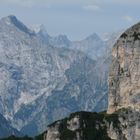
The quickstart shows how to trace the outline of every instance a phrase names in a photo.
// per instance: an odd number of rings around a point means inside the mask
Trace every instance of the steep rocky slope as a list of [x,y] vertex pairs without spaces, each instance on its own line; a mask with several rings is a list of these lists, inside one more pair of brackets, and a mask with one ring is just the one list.
[[139,84],[139,72],[140,68],[139,65],[140,59],[139,61],[140,43],[140,22],[130,28],[125,32],[121,36],[117,41],[113,48],[112,57],[112,63],[109,78],[109,97],[108,102],[109,100],[108,113],[93,113],[81,112],[75,113],[71,115],[67,118],[56,122],[48,126],[48,130],[44,135],[46,140],[57,140],[55,139],[61,140],[65,139],[66,140],[93,140],[91,139],[98,140],[140,140],[140,115]]
[[140,23],[139,23],[135,25],[122,34],[120,38],[116,43],[113,48],[112,57],[112,64],[109,79],[110,90],[109,91],[109,103],[108,112],[111,113],[121,108],[125,108],[129,106],[131,106],[133,108],[140,108],[140,96],[139,91],[140,83],[139,85],[140,76],[139,72],[140,68],[140,56],[139,58],[140,52]]
[[100,57],[104,56],[105,52],[106,46],[105,44],[99,36],[95,33],[93,33],[93,34],[80,41],[77,41],[73,42],[71,46],[69,47],[72,49],[78,50],[84,52],[88,56],[94,60],[96,60],[100,59]]
[[15,129],[11,126],[10,126],[8,121],[0,114],[0,138],[6,137],[11,135],[15,135],[20,136],[20,133]]
[[32,31],[33,30],[34,30],[38,37],[43,43],[52,45],[53,46],[59,48],[65,47],[66,48],[70,48],[71,44],[72,46],[72,41],[69,40],[66,35],[61,35],[61,34],[57,36],[51,36],[48,34],[44,25],[39,25],[41,26],[37,27],[37,29],[33,27]]
[[106,109],[107,105],[107,100],[106,96],[107,92],[107,82],[104,82],[99,74],[96,74],[98,70],[96,67],[97,62],[89,58],[84,54],[78,51],[66,49],[67,48],[59,48],[53,47],[44,42],[40,39],[36,33],[31,30],[22,23],[14,16],[8,16],[0,20],[0,111],[7,120],[11,122],[12,126],[16,128],[25,134],[34,135],[39,133],[46,129],[47,124],[56,120],[62,118],[66,116],[72,112],[84,110],[88,111],[92,111],[97,110],[97,111]]
[[126,128],[122,132],[126,134],[126,139],[129,140],[139,140],[140,138],[140,126],[139,128],[140,120],[140,112],[139,114],[140,108],[140,96],[139,91],[140,86],[139,82],[140,78],[139,76],[140,66],[140,61],[139,57],[140,51],[140,23],[137,23],[137,24],[126,30],[121,36],[116,43],[113,48],[112,57],[112,63],[110,72],[109,77],[109,99],[108,114],[113,113],[121,109],[126,110],[128,110],[123,112],[123,113],[127,112],[127,113],[123,120],[125,124]]
[[[98,113],[80,112],[74,113],[65,119],[59,120],[48,126],[48,129],[41,136],[41,140],[103,140],[140,140],[140,124],[139,87],[139,62],[140,34],[140,22],[123,33],[117,41],[113,48],[112,57],[112,61],[110,73],[109,78],[109,104],[107,113],[105,112]],[[93,67],[93,70],[90,60],[94,65],[98,62],[92,61],[92,60],[85,57],[80,58],[81,61],[74,61],[69,68],[64,72],[69,81],[64,87],[59,90],[53,90],[53,97],[49,96],[46,101],[50,104],[49,108],[53,107],[49,112],[49,114],[54,107],[59,113],[59,109],[63,106],[67,108],[71,108],[75,109],[75,99],[81,100],[79,99],[85,100],[85,94],[81,94],[81,97],[77,96],[79,94],[73,94],[78,92],[77,86],[85,92],[90,93],[89,91],[91,83],[85,79],[87,75],[88,79],[88,73],[85,73],[83,67],[90,69],[89,74],[91,76],[90,72],[98,70],[97,67]],[[67,96],[69,99],[69,94],[70,96],[72,106],[67,106],[67,101],[68,103]],[[60,102],[56,100],[60,96],[64,96],[60,100]],[[45,105],[43,109],[44,113],[47,110]],[[70,92],[71,87],[75,92]],[[81,84],[82,80],[87,82]],[[87,107],[92,109],[92,105]],[[56,114],[52,114],[50,120],[54,115]],[[38,122],[38,117],[36,117],[36,121]],[[33,126],[29,124],[29,131],[31,126]],[[79,69],[84,71],[82,71],[79,73]],[[82,79],[79,83],[79,78]],[[56,104],[52,101],[57,101]],[[80,101],[79,101],[78,103],[84,103]],[[108,64],[109,59],[106,63]],[[60,111],[59,115],[62,113]],[[33,119],[33,124],[35,121]],[[84,104],[80,104],[81,106]]]
[[[54,37],[50,36],[43,25],[41,25],[37,30],[37,34],[42,42],[50,44],[55,46],[53,47],[58,47],[62,48],[63,47],[68,48],[73,50],[77,50],[82,52],[92,59],[96,61],[96,64],[94,70],[91,70],[95,72],[94,78],[92,81],[95,85],[95,89],[100,89],[99,92],[105,96],[101,96],[99,103],[98,103],[95,108],[93,103],[89,106],[93,106],[92,107],[86,106],[88,107],[82,109],[88,111],[101,111],[105,109],[106,109],[107,105],[108,91],[108,84],[107,80],[108,78],[109,70],[111,63],[111,53],[112,47],[117,39],[118,39],[122,31],[120,31],[109,34],[101,39],[96,33],[94,33],[91,35],[80,41],[70,41],[64,34],[63,36],[61,35]],[[55,104],[56,104],[61,101],[57,100]],[[64,89],[63,91],[62,89],[61,93],[65,93]],[[57,37],[57,41],[56,43],[56,39]],[[56,94],[53,95],[56,96]],[[91,110],[90,108],[91,108],[93,109]]]
[[109,39],[105,41],[104,41],[95,33],[94,33],[90,35],[84,39],[79,41],[70,41],[67,37],[66,35],[59,35],[54,37],[49,35],[46,30],[44,26],[43,25],[39,27],[41,28],[36,32],[38,36],[42,42],[46,43],[58,48],[62,48],[63,47],[68,48],[73,50],[77,50],[82,52],[86,54],[89,57],[94,60],[97,60],[104,55],[105,55],[105,51],[108,45],[109,44],[106,44],[111,42],[107,42],[112,40],[113,43],[114,41],[114,40],[116,36],[115,34],[114,37],[114,38]]

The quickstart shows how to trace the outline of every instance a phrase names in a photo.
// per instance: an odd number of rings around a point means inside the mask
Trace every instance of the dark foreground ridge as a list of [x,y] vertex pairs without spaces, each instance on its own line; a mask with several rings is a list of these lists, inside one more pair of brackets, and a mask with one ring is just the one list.
[[63,140],[111,140],[111,139],[108,135],[107,130],[108,132],[108,126],[114,125],[113,126],[113,127],[117,133],[119,133],[121,136],[121,132],[119,130],[120,123],[118,119],[118,115],[117,113],[111,114],[106,114],[106,112],[99,113],[83,112],[78,112],[71,114],[69,117],[62,120],[57,121],[48,126],[48,130],[42,134],[34,138],[28,137],[27,136],[23,137],[17,137],[13,136],[6,138],[0,139],[3,140],[58,140],[56,139]]
[[43,134],[39,135],[33,138],[31,137],[26,136],[22,137],[18,137],[13,135],[6,138],[4,138],[0,139],[1,140],[43,140]]

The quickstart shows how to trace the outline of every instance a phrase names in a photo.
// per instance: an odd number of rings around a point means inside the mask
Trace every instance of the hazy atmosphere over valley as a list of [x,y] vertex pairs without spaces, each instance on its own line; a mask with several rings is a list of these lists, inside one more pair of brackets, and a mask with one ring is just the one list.
[[140,52],[140,14],[140,1],[138,0],[85,0],[8,0],[0,0],[0,140],[140,140],[140,89],[139,80],[140,62],[139,58]]

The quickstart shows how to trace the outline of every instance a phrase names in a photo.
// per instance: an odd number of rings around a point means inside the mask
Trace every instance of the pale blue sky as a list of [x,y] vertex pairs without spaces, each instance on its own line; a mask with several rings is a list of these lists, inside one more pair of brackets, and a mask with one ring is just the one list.
[[66,34],[70,39],[74,40],[81,39],[94,32],[101,34],[107,32],[111,32],[119,30],[126,28],[139,21],[140,21],[140,0],[0,0],[0,17],[3,17],[11,14],[16,16],[22,21],[29,26],[39,24],[44,24],[49,34],[51,35]]

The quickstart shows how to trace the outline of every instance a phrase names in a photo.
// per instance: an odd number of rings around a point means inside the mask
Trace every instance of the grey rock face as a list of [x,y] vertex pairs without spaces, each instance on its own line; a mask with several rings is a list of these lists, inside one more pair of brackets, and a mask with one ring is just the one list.
[[77,41],[73,42],[72,47],[71,45],[71,49],[73,49],[81,51],[85,53],[86,54],[88,54],[86,55],[94,60],[96,60],[100,59],[100,57],[104,56],[106,48],[106,45],[105,44],[99,36],[95,33],[91,35],[84,39],[80,41]]
[[[94,77],[92,81],[96,84],[95,90],[102,89],[98,91],[101,93],[106,93],[105,96],[101,96],[100,100],[102,105],[104,106],[103,108],[99,105],[100,103],[94,108],[94,105],[92,104],[93,107],[91,107],[95,109],[93,111],[99,111],[104,110],[105,105],[107,108],[107,101],[108,95],[107,97],[108,89],[108,84],[107,80],[108,78],[109,70],[111,63],[111,53],[112,47],[117,39],[121,33],[122,32],[113,33],[108,35],[106,39],[102,39],[96,34],[95,33],[80,41],[71,42],[67,39],[63,39],[63,43],[61,44],[60,42],[59,46],[56,44],[58,43],[53,43],[55,39],[53,38],[60,38],[58,37],[50,37],[46,31],[45,34],[40,38],[44,38],[44,40],[48,40],[47,44],[48,42],[56,47],[64,47],[74,50],[77,50],[82,52],[84,53],[89,57],[94,60],[96,60],[96,62],[94,70],[93,70],[95,74]],[[45,31],[45,28],[44,30],[40,30],[40,33]],[[90,111],[92,110],[88,109],[88,111]],[[68,44],[66,43],[69,42]],[[66,36],[65,38],[67,38]],[[68,41],[65,41],[66,40]]]
[[[40,28],[39,26],[37,30],[39,31],[35,31],[40,40],[45,44],[49,44],[55,47],[60,48],[64,48],[62,47],[67,48],[68,48],[72,45],[72,41],[69,40],[66,35],[59,35],[54,37],[49,35],[46,30],[43,24],[42,26],[41,24]],[[35,30],[37,29],[32,29]]]
[[100,57],[104,56],[106,52],[107,47],[106,45],[107,41],[105,42],[95,33],[91,35],[80,41],[70,41],[67,37],[66,35],[59,35],[55,37],[53,37],[49,36],[45,29],[40,29],[40,30],[37,34],[41,40],[45,43],[47,43],[53,46],[58,48],[62,48],[63,47],[68,48],[72,50],[76,50],[84,53],[90,58],[94,60],[96,60],[100,59]]
[[35,135],[45,130],[48,124],[49,123],[62,118],[66,116],[72,112],[83,110],[93,111],[94,110],[98,111],[106,109],[107,105],[107,98],[105,98],[107,93],[107,83],[102,78],[101,74],[97,74],[96,75],[97,71],[102,71],[101,66],[96,66],[97,62],[96,62],[89,58],[84,54],[78,51],[73,50],[69,50],[65,48],[56,48],[49,45],[41,40],[40,39],[37,34],[28,28],[22,23],[13,16],[9,16],[0,20],[0,111],[7,120],[11,122],[12,126],[16,128],[24,134]]
[[[140,23],[137,23],[137,24],[133,26],[124,32],[113,47],[112,58],[112,64],[110,73],[109,78],[109,101],[108,112],[109,114],[113,113],[117,111],[121,115],[119,118],[121,125],[120,129],[123,133],[125,135],[125,139],[128,140],[139,140],[140,138],[140,126],[139,128],[140,120],[140,115],[139,110],[140,112],[139,87],[139,68],[140,70],[139,63],[139,58],[140,38]],[[121,112],[118,110],[122,110]]]

